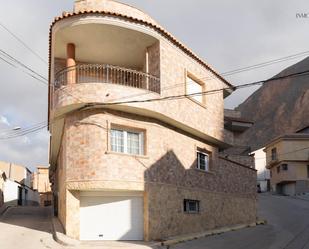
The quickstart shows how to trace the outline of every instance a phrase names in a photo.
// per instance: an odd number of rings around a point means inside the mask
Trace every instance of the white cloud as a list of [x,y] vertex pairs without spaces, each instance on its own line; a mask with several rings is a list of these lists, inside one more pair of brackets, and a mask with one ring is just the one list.
[[10,124],[8,120],[5,116],[1,115],[0,116],[0,124],[3,124],[7,126],[10,126]]

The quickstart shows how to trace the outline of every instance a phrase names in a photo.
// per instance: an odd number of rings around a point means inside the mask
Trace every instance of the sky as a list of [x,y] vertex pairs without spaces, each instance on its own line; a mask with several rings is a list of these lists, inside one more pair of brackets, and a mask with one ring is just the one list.
[[[302,52],[309,51],[309,18],[297,18],[297,13],[309,13],[309,4],[308,0],[215,0],[192,0],[188,1],[170,0],[123,0],[122,2],[129,4],[143,10],[155,19],[172,34],[197,54],[220,73],[249,66]],[[49,134],[45,128],[36,133],[13,139],[2,139],[16,127],[25,128],[43,121],[47,120],[47,86],[26,75],[0,60],[0,160],[26,165],[33,171],[37,165],[48,165],[48,150]],[[59,15],[64,11],[70,11],[73,7],[73,0],[13,0],[2,1],[0,11],[0,22],[12,31],[36,52],[47,61],[48,55],[48,39],[49,27],[54,17]],[[47,77],[48,66],[32,54],[0,26],[0,48],[15,57],[41,74]],[[232,84],[237,85],[266,79],[275,75],[285,68],[299,61],[305,57],[301,57],[255,70],[226,77]],[[235,108],[258,88],[254,87],[237,91],[225,100],[225,108]]]

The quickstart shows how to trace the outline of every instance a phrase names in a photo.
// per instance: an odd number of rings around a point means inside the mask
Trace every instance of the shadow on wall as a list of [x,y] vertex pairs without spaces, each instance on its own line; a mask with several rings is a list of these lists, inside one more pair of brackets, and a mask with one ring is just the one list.
[[[254,222],[256,218],[256,171],[226,161],[220,158],[213,159],[210,155],[210,172],[201,171],[197,169],[197,158],[193,161],[190,167],[186,169],[173,150],[170,150],[155,163],[145,171],[144,177],[145,181],[145,189],[150,207],[148,216],[149,218],[149,224],[150,240],[159,240],[178,235],[199,232],[228,225]],[[200,212],[197,214],[184,213],[184,199],[187,199],[200,201]]]

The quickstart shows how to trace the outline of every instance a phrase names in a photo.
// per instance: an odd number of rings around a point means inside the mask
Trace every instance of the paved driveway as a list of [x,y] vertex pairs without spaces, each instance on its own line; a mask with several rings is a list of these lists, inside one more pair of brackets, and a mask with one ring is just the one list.
[[53,240],[51,233],[52,229],[50,219],[50,208],[32,207],[16,207],[8,210],[5,214],[0,220],[0,249],[12,249],[16,248],[25,249],[43,249],[47,248],[58,249],[62,247]]
[[227,233],[219,235],[200,239],[176,245],[172,249],[255,249],[309,249],[309,201],[301,200],[289,197],[277,196],[262,194],[259,197],[259,217],[266,218],[269,223],[268,225],[255,227]]

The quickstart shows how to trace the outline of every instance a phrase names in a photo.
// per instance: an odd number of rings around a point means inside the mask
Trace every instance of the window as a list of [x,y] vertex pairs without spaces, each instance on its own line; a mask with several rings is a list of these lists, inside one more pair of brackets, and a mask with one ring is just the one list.
[[288,164],[282,164],[281,167],[282,165],[282,170],[287,171],[288,169]]
[[280,166],[278,166],[277,169],[277,173],[280,173]]
[[209,171],[209,155],[205,153],[201,152],[197,152],[197,169],[199,169],[205,171]]
[[196,200],[194,200],[184,199],[183,206],[185,214],[186,213],[199,213],[200,209],[200,201]]
[[[187,75],[186,82],[186,94],[189,95],[203,92],[203,85],[192,78],[188,76]],[[201,103],[203,103],[203,96],[202,94],[196,95],[191,96],[189,97]]]
[[143,155],[144,153],[144,133],[142,132],[135,132],[117,129],[111,129],[111,150],[114,152],[124,153],[128,154],[139,155]]
[[277,149],[275,148],[274,147],[271,151],[271,159],[273,160],[277,160]]

